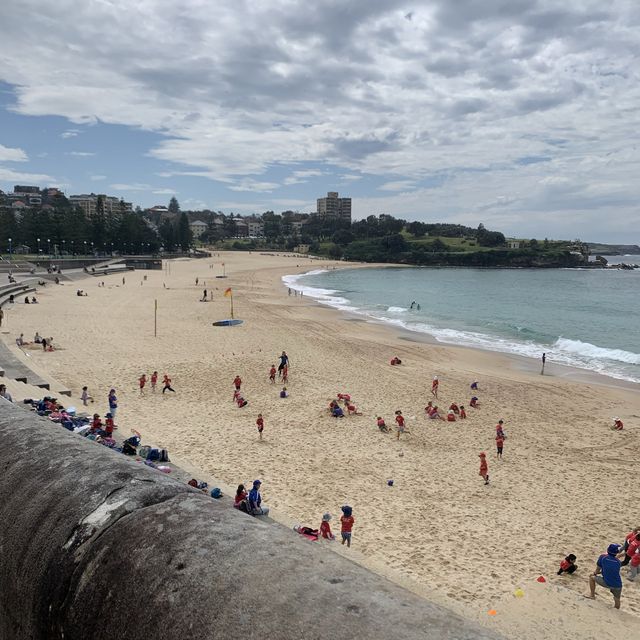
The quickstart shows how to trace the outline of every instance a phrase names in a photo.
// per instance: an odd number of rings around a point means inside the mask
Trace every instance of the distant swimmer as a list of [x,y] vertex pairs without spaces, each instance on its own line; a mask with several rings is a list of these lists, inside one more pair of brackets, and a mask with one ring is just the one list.
[[410,307],[411,311],[415,307],[416,303],[415,301],[412,301]]

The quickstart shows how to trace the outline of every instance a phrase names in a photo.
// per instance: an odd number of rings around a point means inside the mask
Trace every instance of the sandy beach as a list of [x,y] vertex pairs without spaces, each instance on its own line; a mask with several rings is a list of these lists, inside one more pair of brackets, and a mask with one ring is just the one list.
[[[354,506],[353,548],[335,550],[510,637],[522,639],[640,638],[640,584],[625,581],[621,612],[613,611],[611,595],[600,588],[595,603],[583,598],[598,555],[640,523],[633,497],[640,431],[640,395],[637,388],[586,376],[578,382],[549,362],[547,376],[509,356],[407,339],[407,333],[332,310],[304,297],[287,295],[281,276],[345,264],[312,261],[298,257],[225,252],[206,260],[179,260],[163,271],[139,271],[105,277],[103,289],[96,278],[46,287],[38,293],[39,305],[17,305],[9,311],[1,336],[13,349],[17,334],[53,336],[57,351],[28,350],[32,363],[73,390],[75,405],[84,384],[97,400],[88,410],[106,413],[108,389],[116,387],[120,404],[116,422],[125,433],[134,428],[143,433],[143,441],[167,448],[172,456],[219,479],[225,488],[262,478],[264,499],[278,520],[318,527],[324,512],[332,512],[334,532],[339,531],[340,505]],[[453,401],[467,406],[468,420],[449,423],[427,419],[424,411],[434,374],[440,378],[438,406],[445,408]],[[139,395],[137,379],[156,370],[170,375],[176,393]],[[288,399],[279,398],[280,385],[269,383],[269,369],[283,349],[291,358]],[[334,420],[326,408],[338,392],[348,392],[363,415]],[[378,414],[390,425],[398,408],[405,414],[410,435],[381,434],[375,425]],[[238,327],[214,327],[211,322],[229,317],[229,301],[222,293],[232,287],[236,317],[245,321]],[[496,460],[494,436],[497,419],[503,419],[507,435],[503,461]],[[567,553],[577,554],[579,569],[574,576],[555,576],[560,561]],[[235,374],[241,375],[247,406],[239,410],[232,401]],[[485,487],[479,475],[479,451],[487,451],[491,484]],[[480,382],[480,409],[468,408],[472,380]],[[265,418],[264,441],[259,441],[255,423],[258,412]],[[626,423],[623,433],[608,429],[614,414]],[[158,336],[154,338],[154,300],[158,300]],[[212,302],[199,302],[204,287],[214,294]],[[394,354],[403,360],[401,367],[388,366]],[[77,287],[88,291],[88,297],[75,296]],[[525,591],[521,599],[512,595],[519,586]],[[542,574],[548,580],[544,586],[534,582]],[[228,277],[219,280],[223,263]]]

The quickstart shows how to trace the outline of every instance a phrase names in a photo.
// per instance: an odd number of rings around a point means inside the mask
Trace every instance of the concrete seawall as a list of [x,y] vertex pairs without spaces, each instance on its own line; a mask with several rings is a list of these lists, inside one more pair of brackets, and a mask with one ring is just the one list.
[[0,398],[0,640],[90,640],[115,639],[121,640],[349,639],[496,640],[495,634],[479,629],[445,609],[421,599],[318,544],[307,542],[288,529],[245,515],[162,474],[85,440]]

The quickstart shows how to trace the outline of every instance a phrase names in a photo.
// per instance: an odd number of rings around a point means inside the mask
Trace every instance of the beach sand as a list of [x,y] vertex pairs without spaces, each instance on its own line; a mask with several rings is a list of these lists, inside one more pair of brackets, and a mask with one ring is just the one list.
[[[517,639],[640,638],[640,584],[624,583],[622,612],[613,612],[611,595],[599,588],[596,602],[582,598],[598,555],[640,523],[633,486],[637,486],[640,398],[637,390],[608,380],[608,386],[598,384],[596,376],[577,383],[548,363],[545,377],[510,356],[405,339],[408,333],[354,318],[323,306],[306,297],[288,296],[280,276],[346,263],[317,262],[297,257],[226,252],[207,260],[179,260],[163,271],[140,271],[111,276],[78,283],[90,296],[76,297],[76,284],[49,285],[38,294],[40,305],[11,308],[3,337],[11,345],[18,334],[54,336],[56,352],[29,351],[32,362],[78,394],[85,383],[97,401],[87,409],[106,412],[108,388],[116,387],[120,401],[116,422],[126,434],[132,427],[142,432],[143,441],[167,448],[172,456],[219,479],[227,488],[261,478],[264,498],[278,520],[318,527],[325,511],[332,512],[334,532],[339,532],[340,505],[351,504],[355,519],[352,549],[330,547],[410,588]],[[424,412],[434,374],[440,378],[439,407],[447,407],[453,401],[466,406],[469,419],[451,424],[426,419]],[[176,393],[138,395],[137,377],[154,370],[171,376]],[[270,385],[267,372],[283,349],[291,358],[288,399],[279,399],[280,385]],[[338,392],[349,392],[362,415],[336,420],[328,416],[327,406]],[[378,414],[391,426],[396,408],[402,410],[411,434],[397,441],[394,434],[380,434],[375,424]],[[245,321],[240,327],[213,327],[211,322],[229,317],[229,300],[222,295],[226,287],[233,288],[235,315]],[[579,570],[574,576],[556,577],[559,562],[568,552],[577,554]],[[495,424],[502,417],[507,435],[503,462],[495,458]],[[241,410],[232,402],[234,375],[243,377],[242,391],[249,404]],[[491,484],[485,487],[479,475],[479,451],[487,451]],[[468,408],[472,380],[480,381],[480,409]],[[613,415],[620,415],[626,426],[622,433],[608,429]],[[258,412],[265,418],[264,440],[259,443],[255,423]],[[158,337],[154,338],[154,299],[158,299]],[[205,283],[214,301],[199,302]],[[401,367],[388,366],[394,354],[403,360]],[[518,586],[526,591],[523,599],[512,596]],[[227,279],[214,278],[222,273],[221,261],[226,263]],[[549,580],[545,586],[534,582],[541,573]]]

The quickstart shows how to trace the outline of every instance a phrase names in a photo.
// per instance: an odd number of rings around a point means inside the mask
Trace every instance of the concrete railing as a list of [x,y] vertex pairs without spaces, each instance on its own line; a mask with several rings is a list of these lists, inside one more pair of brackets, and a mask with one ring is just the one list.
[[216,501],[152,469],[73,434],[0,399],[0,640],[149,640],[233,640],[420,639],[477,640],[497,638],[444,609],[423,600],[316,543],[307,542],[289,529],[234,511],[228,500]]

